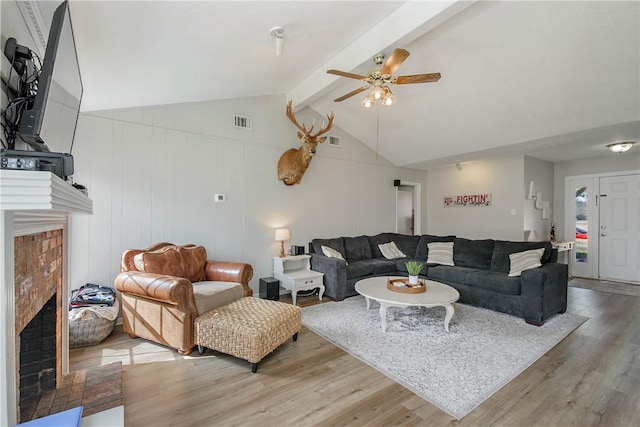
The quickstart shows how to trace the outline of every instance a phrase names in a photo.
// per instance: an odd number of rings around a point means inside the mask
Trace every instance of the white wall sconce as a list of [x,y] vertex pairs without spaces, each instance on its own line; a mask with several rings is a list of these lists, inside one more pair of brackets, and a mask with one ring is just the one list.
[[463,169],[462,164],[461,165],[460,161],[456,161],[456,164],[455,165],[457,170],[460,171]]

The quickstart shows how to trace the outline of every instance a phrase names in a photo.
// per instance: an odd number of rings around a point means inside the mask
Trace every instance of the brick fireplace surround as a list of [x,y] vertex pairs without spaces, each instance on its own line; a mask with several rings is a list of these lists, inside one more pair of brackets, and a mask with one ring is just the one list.
[[[32,387],[27,388],[20,382],[26,379],[16,372],[18,399],[20,407],[20,421],[30,419],[43,392],[56,388],[54,384],[60,384],[62,377],[62,314],[66,314],[67,310],[62,303],[63,290],[62,285],[63,247],[63,230],[59,229],[14,238],[15,264],[14,270],[15,278],[15,309],[16,361],[28,360],[29,364],[16,363],[24,369],[29,368],[32,377],[37,377],[28,383]],[[51,387],[46,387],[47,370],[37,366],[46,358],[47,348],[38,345],[38,337],[30,342],[35,343],[20,352],[20,335],[32,319],[38,315],[52,297],[55,297],[55,316],[45,316],[49,323],[55,318],[55,381]],[[43,324],[45,330],[54,326]]]
[[[27,358],[31,361],[32,356],[44,358],[49,351],[45,348],[25,351],[20,349],[20,335],[37,314],[48,320],[54,317],[46,314],[48,306],[52,305],[55,310],[55,381],[49,389],[43,384],[35,395],[29,394],[26,399],[22,394],[25,389],[20,382],[22,377],[17,373],[16,378],[18,386],[19,421],[24,422],[82,405],[84,417],[122,404],[121,363],[119,362],[62,375],[61,349],[62,345],[62,316],[67,314],[67,307],[62,302],[62,292],[63,240],[63,230],[59,229],[14,238],[15,262],[15,287],[16,361]],[[47,383],[48,369],[43,369],[39,374],[43,383]],[[48,329],[54,325],[42,325]],[[16,363],[22,367],[23,363]]]
[[[67,234],[70,224],[70,215],[81,214],[93,214],[93,202],[85,195],[50,172],[4,170],[0,171],[0,425],[14,425],[18,423],[17,380],[18,366],[16,362],[18,333],[24,326],[27,313],[33,313],[35,306],[44,304],[47,300],[43,295],[49,293],[49,297],[55,293],[59,308],[63,297],[65,301],[68,295],[68,264],[69,244]],[[56,348],[58,369],[56,375],[59,382],[68,372],[68,318],[64,306],[64,316],[56,316],[57,344]],[[41,253],[27,263],[26,270],[21,267],[22,257],[30,244],[39,245]],[[41,294],[28,290],[39,277],[46,283]],[[48,258],[51,248],[53,253],[60,252],[62,257]]]

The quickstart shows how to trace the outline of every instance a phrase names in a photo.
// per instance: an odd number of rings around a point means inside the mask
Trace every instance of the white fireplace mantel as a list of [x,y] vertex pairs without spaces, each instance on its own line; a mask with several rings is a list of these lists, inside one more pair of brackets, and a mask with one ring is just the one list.
[[92,201],[84,194],[51,172],[4,170],[0,170],[0,210],[25,211],[41,210],[86,213],[92,214]]
[[[32,171],[0,170],[0,256],[2,260],[0,278],[0,379],[0,425],[15,425],[17,421],[15,339],[15,304],[14,237],[58,229],[68,230],[68,216],[73,213],[92,214],[93,204],[90,198],[51,172]],[[68,295],[68,240],[66,231],[63,235],[64,254],[62,286],[64,294]],[[68,370],[68,338],[65,333],[68,329],[68,319],[63,319],[63,373]]]

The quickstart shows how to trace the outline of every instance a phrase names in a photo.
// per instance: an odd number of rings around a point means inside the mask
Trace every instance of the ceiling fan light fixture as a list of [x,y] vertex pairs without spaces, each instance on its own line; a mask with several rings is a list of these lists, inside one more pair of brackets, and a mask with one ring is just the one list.
[[382,99],[385,94],[385,90],[381,87],[379,86],[377,86],[371,91],[370,96],[372,96],[375,100],[379,100]]
[[635,142],[631,141],[627,141],[625,142],[621,142],[609,144],[608,143],[607,148],[611,151],[615,153],[623,153],[630,150]]
[[385,55],[379,54],[374,57],[374,61],[378,68],[364,75],[332,69],[326,70],[330,74],[366,82],[366,86],[361,87],[335,99],[334,102],[341,102],[366,90],[370,90],[367,96],[362,100],[361,105],[364,108],[370,108],[374,106],[376,101],[380,101],[382,105],[388,107],[396,104],[397,100],[390,90],[387,84],[394,84],[403,85],[421,83],[437,82],[441,77],[440,73],[416,74],[410,75],[392,76],[409,56],[409,52],[404,49],[396,48],[384,64]]
[[395,105],[397,101],[397,99],[395,96],[387,86],[385,86],[384,89],[385,94],[383,98],[382,99],[382,105],[387,107]]
[[376,102],[374,98],[369,95],[363,99],[363,100],[361,104],[362,107],[367,109],[372,108],[375,104]]

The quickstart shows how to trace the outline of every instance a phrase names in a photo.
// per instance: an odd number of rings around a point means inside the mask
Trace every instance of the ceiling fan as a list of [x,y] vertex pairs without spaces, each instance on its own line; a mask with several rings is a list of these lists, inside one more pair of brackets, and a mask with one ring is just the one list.
[[362,102],[363,108],[369,108],[373,106],[377,100],[381,100],[383,106],[390,106],[396,104],[396,98],[391,91],[387,84],[411,84],[418,83],[437,82],[441,77],[440,73],[419,74],[400,76],[391,76],[402,64],[410,54],[407,50],[396,48],[383,66],[384,54],[377,54],[373,59],[378,68],[366,75],[361,75],[332,69],[327,71],[327,73],[358,80],[365,81],[367,85],[354,90],[334,100],[336,102],[340,102],[371,88],[371,91]]

